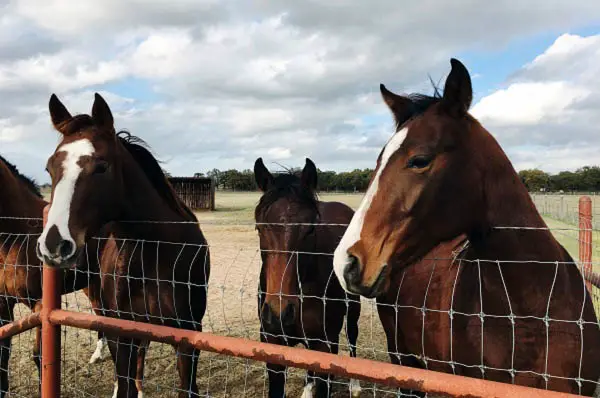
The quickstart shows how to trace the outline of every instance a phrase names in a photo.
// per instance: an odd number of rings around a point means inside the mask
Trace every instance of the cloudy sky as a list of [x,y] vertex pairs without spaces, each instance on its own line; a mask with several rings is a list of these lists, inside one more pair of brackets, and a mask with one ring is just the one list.
[[101,93],[114,111],[117,129],[126,129],[148,141],[171,174],[189,175],[215,168],[252,168],[255,159],[261,155],[269,168],[277,169],[276,162],[289,166],[302,166],[304,157],[311,157],[320,169],[339,170],[373,167],[378,153],[393,130],[391,116],[379,97],[379,82],[396,92],[431,92],[429,76],[443,84],[451,56],[461,59],[471,72],[476,97],[471,111],[498,139],[518,169],[539,167],[552,172],[600,162],[600,1],[512,0],[482,2],[473,0],[403,2],[395,0],[329,1],[107,0],[0,0],[0,153],[41,182],[49,181],[43,169],[59,138],[50,125],[47,104],[51,93],[56,93],[73,113],[90,113],[94,91]]

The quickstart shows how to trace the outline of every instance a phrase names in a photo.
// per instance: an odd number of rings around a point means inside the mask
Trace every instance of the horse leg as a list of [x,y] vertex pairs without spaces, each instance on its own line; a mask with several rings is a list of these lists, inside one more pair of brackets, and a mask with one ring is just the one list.
[[285,398],[285,391],[286,373],[287,367],[285,366],[268,363],[266,365],[269,381],[269,398]]
[[115,336],[106,336],[107,338],[109,349],[115,365],[116,375],[117,379],[115,383],[115,388],[113,394],[113,398],[130,398],[141,397],[141,392],[138,394],[135,377],[137,364],[137,347],[132,339]]
[[[32,353],[32,357],[38,371],[39,382],[39,388],[41,388],[41,327],[36,327],[35,330],[36,334],[33,348]],[[32,311],[33,313],[37,313],[41,311],[41,301],[39,301],[33,306]]]
[[[315,397],[320,398],[329,398],[331,394],[330,382],[333,378],[333,376],[326,373],[317,373],[310,370],[307,374],[307,382],[304,388],[301,398],[311,398]],[[337,339],[331,342],[317,341],[309,341],[308,348],[315,351],[325,352],[335,354],[337,355],[339,350],[339,342]]]
[[[8,368],[10,356],[11,342],[11,337],[0,340],[0,398],[3,398],[7,396],[9,392],[9,379]],[[0,327],[13,321],[13,311],[12,304],[8,303],[6,299],[0,300]]]
[[[287,367],[285,366],[268,363],[266,363],[267,374],[268,374],[269,385],[268,398],[285,398],[285,393],[286,373]],[[277,338],[267,336],[261,326],[260,331],[260,341],[262,342],[274,344],[282,344]],[[260,304],[260,297],[259,302]]]
[[106,337],[103,332],[99,331],[98,333],[98,337],[95,350],[91,357],[90,356],[89,364],[94,364],[98,362],[105,357],[104,352],[108,344],[107,341]]
[[[361,310],[360,296],[350,295],[347,298],[346,332],[346,336],[349,344],[350,356],[355,358],[357,347],[356,345],[359,331],[358,326]],[[351,378],[349,387],[350,395],[354,398],[359,397],[362,389],[359,380]]]
[[143,389],[144,368],[145,362],[145,358],[150,342],[146,340],[140,342],[138,348],[138,352],[136,372],[136,386],[139,392],[138,397],[142,397],[141,396]]
[[177,357],[177,365],[180,381],[180,388],[179,397],[182,398],[193,397],[198,396],[197,375],[197,369],[200,351],[195,348],[195,347],[187,345],[183,345],[176,347]]

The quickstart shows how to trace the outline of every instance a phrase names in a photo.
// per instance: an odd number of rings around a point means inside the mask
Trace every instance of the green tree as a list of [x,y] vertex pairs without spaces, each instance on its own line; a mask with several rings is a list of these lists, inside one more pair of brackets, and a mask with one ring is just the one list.
[[526,170],[519,171],[519,176],[529,191],[540,191],[541,188],[548,189],[550,182],[550,175],[543,171],[538,169],[530,169]]

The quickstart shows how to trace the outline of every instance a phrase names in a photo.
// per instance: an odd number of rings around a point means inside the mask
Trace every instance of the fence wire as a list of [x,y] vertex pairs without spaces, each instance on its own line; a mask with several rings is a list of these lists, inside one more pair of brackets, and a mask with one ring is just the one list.
[[[293,298],[305,303],[311,300],[322,302],[325,307],[342,301],[347,307],[352,299],[305,295],[300,282],[297,295],[261,291],[259,285],[262,255],[272,253],[289,255],[287,266],[301,274],[299,257],[309,259],[331,257],[333,253],[287,252],[280,250],[260,250],[254,222],[207,223],[201,222],[201,228],[209,243],[211,268],[208,285],[174,278],[157,280],[142,273],[104,275],[92,266],[94,258],[101,255],[98,249],[101,238],[97,238],[85,248],[82,255],[87,258],[74,273],[80,278],[110,278],[127,289],[134,284],[155,284],[161,289],[188,290],[193,286],[205,287],[208,293],[207,308],[202,323],[203,331],[228,336],[260,340],[261,322],[257,295],[275,295],[276,299]],[[477,313],[462,313],[427,300],[433,289],[455,289],[455,279],[447,279],[443,285],[433,286],[427,283],[424,294],[407,301],[395,301],[377,304],[374,300],[360,299],[361,311],[356,349],[358,357],[387,362],[394,356],[402,363],[411,357],[427,368],[442,364],[452,367],[463,365],[477,368],[483,373],[499,370],[515,375],[523,373],[552,378],[546,369],[517,369],[513,366],[499,369],[484,364],[461,364],[454,358],[438,358],[428,355],[425,332],[433,315],[447,317],[450,328],[444,332],[453,337],[452,318],[459,315],[483,321],[487,319],[504,319],[512,322],[513,328],[526,321],[536,319],[548,328],[548,324],[578,322],[582,328],[599,326],[580,320],[553,318],[549,313],[539,316],[514,314],[511,310],[504,314],[485,314],[485,302]],[[62,326],[62,389],[64,397],[112,396],[117,376],[107,346],[107,339],[91,331]],[[217,354],[200,352],[197,380],[200,397],[243,397],[268,396],[269,378],[264,363]],[[175,396],[180,390],[176,350],[163,344],[135,342],[136,349],[146,349],[143,377],[139,382],[146,397]],[[82,290],[62,295],[62,309],[91,313],[104,311],[107,316],[135,319],[158,324],[186,321],[177,317],[161,316],[160,306],[170,303],[153,303],[159,307],[158,313],[148,309],[151,305],[144,296],[129,297],[125,307],[94,306]],[[32,356],[36,331],[30,331],[13,337],[10,350],[9,375],[11,396],[39,396],[39,380]],[[11,257],[1,253],[33,253],[38,234],[15,234],[8,231],[0,232],[0,263],[4,268],[4,283],[8,286],[19,284],[12,269],[21,269],[38,276],[41,268],[36,258],[30,255]],[[379,314],[387,310],[396,314],[409,312],[421,320],[417,324],[401,325],[402,328],[415,328],[423,339],[422,350],[418,352],[391,351]],[[125,264],[131,264],[133,257],[142,253],[153,253],[152,259],[168,247],[199,251],[203,246],[182,242],[149,241],[138,239],[117,240],[117,252]],[[551,230],[574,258],[578,259],[579,228],[566,225]],[[287,396],[299,396],[305,391],[306,371],[289,368],[284,372]],[[361,382],[362,397],[404,396],[419,396],[412,392],[400,391],[371,383]],[[42,297],[40,292],[27,286],[16,293],[8,294],[9,289],[0,287],[3,291],[0,297],[8,302],[34,302]],[[475,267],[480,271],[491,268],[502,275],[502,268],[510,264],[491,259],[481,259],[474,261],[463,260],[462,267]],[[332,346],[338,344],[338,339],[326,330],[321,335],[305,330],[302,324],[303,342],[317,341]],[[336,377],[330,383],[334,397],[348,396],[351,388],[357,388],[353,381]],[[445,258],[431,259],[433,265],[421,272],[420,279],[434,280],[437,265],[449,261]],[[349,355],[350,347],[345,331],[345,321],[339,337],[339,355]],[[405,272],[402,277],[397,297],[411,286],[415,273]],[[263,338],[292,339],[283,326],[278,332],[263,331]],[[25,304],[17,304],[13,318],[18,319],[31,313]],[[591,293],[596,311],[600,313],[600,291],[594,287]],[[311,328],[323,329],[326,318],[320,313]],[[578,262],[572,264],[546,263],[558,271],[561,267],[580,266]],[[178,258],[173,258],[172,263],[159,266],[175,268]],[[600,231],[593,230],[593,248],[597,247],[595,238]],[[65,288],[74,281],[65,276]],[[144,264],[145,271],[159,265]],[[592,262],[593,270],[600,270],[597,264]],[[190,296],[188,305],[192,305],[195,297]],[[550,290],[547,299],[549,303],[553,295]],[[2,317],[2,323],[11,321]],[[331,272],[330,281],[336,277]],[[306,315],[299,313],[300,320]]]

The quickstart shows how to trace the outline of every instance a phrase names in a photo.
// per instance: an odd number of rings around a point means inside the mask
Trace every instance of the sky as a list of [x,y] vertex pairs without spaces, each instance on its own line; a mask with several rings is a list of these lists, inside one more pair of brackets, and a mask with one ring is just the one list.
[[213,169],[252,169],[256,157],[262,157],[269,168],[302,167],[307,156],[322,170],[340,171],[374,167],[378,153],[394,131],[393,120],[380,95],[379,83],[398,93],[420,92],[432,94],[429,77],[442,85],[450,69],[450,57],[459,58],[471,72],[475,92],[471,113],[496,137],[517,169],[536,168],[554,172],[600,163],[600,2],[544,0],[479,2],[474,0],[401,2],[396,0],[281,1],[167,0],[0,0],[0,153],[26,174],[43,183],[50,181],[43,169],[59,140],[48,113],[49,96],[55,92],[72,113],[90,113],[95,91],[103,95],[112,109],[117,129],[125,129],[147,141],[170,174],[184,176]]

